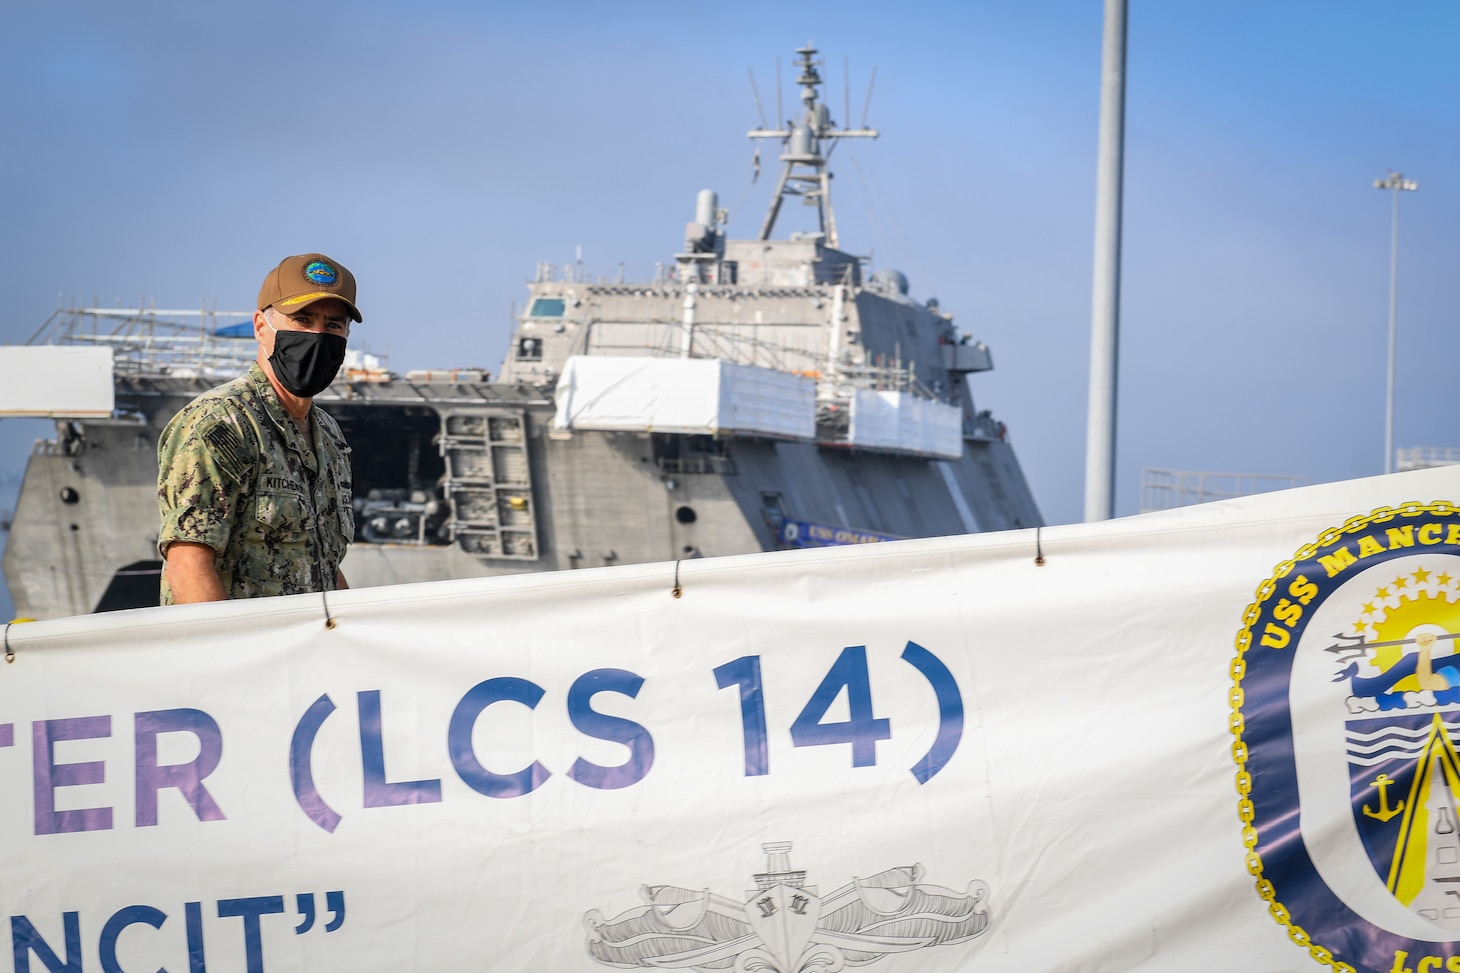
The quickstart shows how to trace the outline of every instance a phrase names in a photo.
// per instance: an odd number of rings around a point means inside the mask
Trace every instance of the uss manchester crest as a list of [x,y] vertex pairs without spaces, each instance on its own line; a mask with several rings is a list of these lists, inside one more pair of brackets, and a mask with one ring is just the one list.
[[1343,973],[1460,973],[1460,619],[1460,510],[1447,502],[1383,508],[1325,531],[1261,584],[1243,619],[1232,666],[1231,727],[1247,865],[1271,914],[1315,960]]
[[988,886],[975,879],[965,893],[919,882],[924,872],[920,864],[892,868],[848,883],[824,895],[806,880],[807,872],[790,868],[790,841],[763,844],[768,860],[766,871],[753,875],[755,886],[742,899],[674,886],[643,886],[639,892],[645,903],[609,919],[596,910],[585,915],[588,953],[598,962],[619,968],[664,968],[745,973],[828,973],[877,962],[890,954],[969,942],[989,929]]

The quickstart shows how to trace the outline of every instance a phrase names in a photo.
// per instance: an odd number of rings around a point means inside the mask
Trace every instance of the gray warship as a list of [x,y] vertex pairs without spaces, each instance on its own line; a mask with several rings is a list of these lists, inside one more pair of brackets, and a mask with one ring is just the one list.
[[[933,298],[918,302],[897,270],[867,272],[869,260],[841,249],[831,195],[830,149],[841,139],[877,137],[873,129],[838,127],[820,96],[817,50],[798,49],[800,112],[794,120],[748,134],[781,145],[779,180],[756,238],[729,240],[714,191],[700,192],[680,250],[648,281],[588,279],[575,267],[539,266],[500,369],[393,373],[357,351],[319,402],[335,417],[352,445],[356,536],[342,568],[355,587],[689,558],[1037,526],[1043,522],[1002,424],[972,398],[968,376],[992,368],[990,349],[959,329]],[[112,356],[115,405],[108,416],[56,419],[56,438],[35,443],[19,492],[2,566],[19,616],[37,619],[157,604],[156,442],[167,421],[193,396],[242,372],[256,350],[249,323],[220,326],[227,312],[193,312],[194,318],[143,309],[73,308],[55,313],[30,344],[108,347]],[[783,206],[795,202],[815,208],[819,230],[772,238]]]

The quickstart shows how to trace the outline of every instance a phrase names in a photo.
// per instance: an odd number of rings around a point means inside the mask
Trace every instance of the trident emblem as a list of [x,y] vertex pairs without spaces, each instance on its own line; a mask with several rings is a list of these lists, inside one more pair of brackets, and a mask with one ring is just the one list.
[[1370,785],[1378,787],[1380,809],[1376,812],[1366,805],[1362,807],[1363,815],[1386,822],[1403,811],[1406,803],[1401,799],[1392,809],[1387,805],[1387,787],[1394,782],[1388,775],[1381,773]]

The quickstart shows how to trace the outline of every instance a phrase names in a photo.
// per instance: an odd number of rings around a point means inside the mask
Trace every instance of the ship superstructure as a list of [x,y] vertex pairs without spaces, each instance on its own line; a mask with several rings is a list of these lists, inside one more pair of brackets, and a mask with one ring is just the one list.
[[[837,138],[876,136],[872,129],[838,129],[818,97],[817,51],[803,47],[799,59],[802,112],[788,127],[749,133],[783,144],[781,179],[756,239],[730,240],[713,191],[701,191],[674,263],[643,282],[593,280],[541,264],[497,377],[475,370],[391,373],[378,361],[354,353],[337,381],[316,400],[336,417],[352,446],[357,535],[342,568],[354,586],[563,569],[1036,526],[1041,518],[1001,424],[974,404],[967,377],[993,367],[988,347],[959,331],[935,300],[914,301],[904,275],[888,269],[865,275],[865,260],[839,248],[826,155]],[[18,500],[3,566],[20,616],[45,617],[157,603],[156,440],[168,420],[194,395],[241,371],[256,351],[249,326],[219,327],[222,313],[181,325],[160,312],[88,309],[59,312],[34,341],[113,347],[117,411],[109,418],[59,421],[57,439],[36,444]],[[817,208],[820,230],[771,239],[782,205],[794,197]]]

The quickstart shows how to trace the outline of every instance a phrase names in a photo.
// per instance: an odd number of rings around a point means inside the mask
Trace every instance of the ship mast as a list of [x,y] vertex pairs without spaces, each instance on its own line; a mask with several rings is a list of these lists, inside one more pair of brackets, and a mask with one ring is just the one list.
[[818,86],[823,83],[817,71],[816,49],[809,46],[797,50],[801,72],[798,80],[804,109],[799,119],[786,121],[787,128],[751,130],[748,134],[751,139],[777,139],[787,148],[780,158],[784,166],[758,239],[769,239],[783,202],[787,196],[800,196],[806,205],[815,205],[818,210],[819,224],[829,247],[837,248],[839,244],[830,191],[831,173],[826,163],[832,147],[838,138],[877,138],[876,129],[836,129],[827,106],[818,100]]

